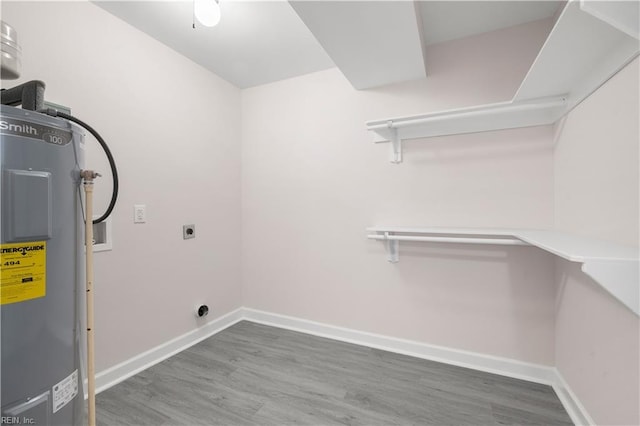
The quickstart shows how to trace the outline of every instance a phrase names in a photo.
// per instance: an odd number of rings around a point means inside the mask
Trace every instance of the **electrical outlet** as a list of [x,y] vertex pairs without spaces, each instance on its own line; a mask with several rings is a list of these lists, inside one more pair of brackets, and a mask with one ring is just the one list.
[[146,205],[134,205],[134,223],[145,223],[146,221]]
[[195,226],[194,224],[190,224],[188,225],[183,225],[183,239],[191,239],[195,238]]

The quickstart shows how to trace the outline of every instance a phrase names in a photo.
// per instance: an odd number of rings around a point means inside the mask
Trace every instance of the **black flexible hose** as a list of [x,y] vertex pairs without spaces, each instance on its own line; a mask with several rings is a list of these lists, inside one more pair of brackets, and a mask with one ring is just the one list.
[[118,188],[119,184],[117,170],[114,159],[104,139],[90,126],[79,119],[51,108],[43,108],[44,104],[44,95],[45,85],[42,81],[34,80],[10,89],[2,89],[0,92],[0,103],[4,105],[12,105],[10,106],[22,105],[24,109],[36,111],[55,117],[60,117],[77,124],[89,131],[97,140],[103,149],[108,159],[111,170],[113,182],[113,187],[112,196],[108,207],[105,213],[97,219],[93,220],[93,224],[99,223],[105,220],[111,213],[115,205],[118,193]]
[[108,207],[104,214],[93,221],[93,225],[99,223],[105,220],[111,213],[115,205],[117,199],[119,184],[117,170],[113,156],[108,146],[104,140],[92,127],[81,120],[68,114],[51,109],[48,109],[43,112],[49,115],[56,116],[74,122],[87,130],[96,138],[106,155],[111,169],[113,184],[112,196]]

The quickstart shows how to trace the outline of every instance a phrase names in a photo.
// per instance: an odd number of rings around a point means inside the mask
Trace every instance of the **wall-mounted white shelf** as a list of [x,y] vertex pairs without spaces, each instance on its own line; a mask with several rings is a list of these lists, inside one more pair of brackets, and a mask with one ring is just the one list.
[[394,163],[402,163],[402,140],[439,136],[535,126],[552,124],[564,114],[567,105],[565,97],[561,96],[517,102],[504,102],[449,110],[414,116],[392,118],[367,122],[367,129],[374,132],[374,143],[391,142],[390,161]]
[[474,228],[427,228],[380,226],[367,228],[368,238],[383,241],[390,262],[394,263],[399,261],[399,241],[408,241],[469,244],[507,245],[521,245],[537,247],[569,261],[581,263],[581,270],[591,277],[607,291],[636,314],[640,316],[640,252],[639,248],[569,234],[557,231],[516,229]]
[[374,132],[374,143],[390,142],[390,162],[402,163],[402,140],[553,124],[562,117],[636,57],[640,51],[640,44],[638,40],[638,4],[634,1],[606,3],[572,0],[567,3],[512,101],[436,112],[420,115],[385,119],[366,122],[367,129]]
[[[636,1],[617,1],[603,2],[574,0],[567,3],[513,99],[516,102],[533,98],[551,96],[558,94],[566,94],[568,98],[567,112],[587,97],[638,55],[640,46],[637,38],[638,14],[638,6]],[[627,23],[620,21],[627,18],[636,26],[635,37],[631,35],[632,31]],[[615,8],[605,7],[607,2]]]

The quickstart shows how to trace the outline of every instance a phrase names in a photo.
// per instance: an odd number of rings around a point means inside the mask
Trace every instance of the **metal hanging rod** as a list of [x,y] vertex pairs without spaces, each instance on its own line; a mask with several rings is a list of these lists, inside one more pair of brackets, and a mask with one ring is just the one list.
[[509,245],[513,245],[528,246],[529,244],[518,239],[504,238],[459,237],[446,237],[424,236],[387,235],[371,234],[366,238],[377,240],[405,241],[426,242],[460,243],[471,244],[486,244]]

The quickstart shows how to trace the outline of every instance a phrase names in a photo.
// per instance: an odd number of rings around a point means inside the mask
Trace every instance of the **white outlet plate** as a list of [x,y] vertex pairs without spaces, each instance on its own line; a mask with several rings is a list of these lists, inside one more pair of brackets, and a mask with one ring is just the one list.
[[146,205],[137,204],[139,205],[134,205],[134,223],[145,223],[146,221]]

